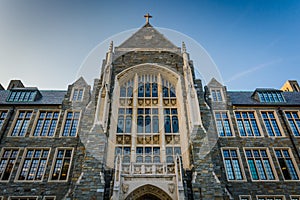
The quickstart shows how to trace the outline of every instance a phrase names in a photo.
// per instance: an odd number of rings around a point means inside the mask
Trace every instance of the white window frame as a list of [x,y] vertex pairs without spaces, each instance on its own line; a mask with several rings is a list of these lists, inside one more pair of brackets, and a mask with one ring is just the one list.
[[297,200],[300,200],[300,195],[290,195],[290,199],[293,200],[293,198],[297,198]]
[[[293,130],[288,119],[286,115],[286,112],[297,112],[297,113],[300,119],[300,111],[296,109],[292,109],[294,110],[284,110],[284,116],[287,121],[288,125],[288,128],[292,131],[292,135],[297,138],[299,138],[300,136],[300,126],[299,128],[297,124],[295,124],[297,129],[299,133],[299,134],[298,136],[294,134]],[[293,121],[295,122],[294,118],[293,116]]]
[[52,200],[56,200],[56,196],[45,196],[44,195],[43,200],[47,200],[47,198],[52,198]]
[[[227,110],[216,110],[214,111],[214,115],[215,123],[216,121],[217,122],[216,113],[221,113],[225,112],[227,114],[229,123],[229,126],[232,136],[226,136],[228,135],[222,136],[219,135],[217,123],[216,123],[216,126],[218,137],[227,138],[225,137],[231,138],[236,136],[235,133],[232,123],[230,112]],[[221,118],[222,120],[222,126],[224,130],[223,122],[223,118]]]
[[[72,90],[70,98],[70,101],[75,102],[82,102],[84,98],[84,96],[85,88],[83,87],[74,87]],[[81,91],[82,89],[82,95],[80,100],[78,97],[79,91]],[[76,89],[78,92],[77,96],[75,100],[73,99],[75,94]]]
[[[273,151],[279,168],[280,168],[280,170],[282,177],[285,182],[299,182],[300,180],[300,173],[299,168],[297,162],[296,162],[293,154],[290,147],[273,147]],[[276,155],[275,149],[276,150],[288,150],[288,152],[292,161],[293,164],[296,172],[299,179],[297,180],[286,180],[281,169],[281,167],[279,163],[278,158]]]
[[12,200],[14,198],[18,198],[18,200],[21,198],[21,200],[25,200],[23,199],[26,198],[26,200],[29,198],[35,198],[37,200],[38,198],[38,196],[9,196],[8,200]]
[[[74,147],[58,147],[55,149],[55,153],[53,157],[51,168],[49,174],[48,182],[68,182],[70,174],[71,169],[72,170],[71,166],[72,168],[72,163],[75,152],[74,151]],[[59,150],[70,150],[72,151],[72,155],[71,155],[69,168],[66,180],[52,180],[53,171],[55,167],[57,156],[57,154]]]
[[[14,119],[9,131],[8,136],[9,137],[26,137],[27,133],[31,132],[29,131],[29,127],[30,129],[32,119],[34,114],[35,114],[33,109],[19,109],[18,111],[17,109],[16,115],[15,113]],[[18,118],[20,112],[31,112],[31,115],[29,119],[28,125],[25,132],[24,136],[18,136],[20,135],[13,136],[12,134],[17,122]],[[23,122],[22,123],[23,125]]]
[[[61,128],[59,137],[69,137],[73,138],[77,137],[79,131],[81,118],[81,110],[65,110],[64,115],[63,121],[61,125]],[[71,113],[78,112],[79,112],[78,122],[77,127],[76,134],[73,136],[67,135],[69,136],[63,136],[64,129],[66,124],[67,116],[68,112],[73,112]],[[72,118],[72,122],[73,120],[75,118]]]
[[[239,148],[235,147],[221,147],[221,151],[223,162],[224,167],[226,175],[227,181],[232,182],[247,182],[247,180],[245,174],[243,162],[242,163],[240,152],[239,153]],[[236,150],[238,158],[238,160],[239,164],[242,177],[242,179],[240,180],[231,180],[228,178],[225,162],[225,158],[223,152],[223,150]]]
[[293,200],[293,198],[298,198],[298,200],[300,200],[300,195],[291,195],[289,196],[291,200]]
[[252,200],[251,195],[239,195],[239,200],[242,200],[242,198],[248,198],[248,200]]
[[[26,147],[23,152],[22,158],[20,163],[18,167],[17,174],[16,172],[15,180],[13,181],[18,182],[43,182],[47,169],[49,159],[51,152],[51,148],[49,147]],[[48,155],[46,160],[46,164],[41,180],[20,180],[18,179],[21,173],[26,156],[27,153],[29,149],[37,150],[41,149],[44,150],[48,150]],[[40,156],[39,160],[41,158]],[[32,161],[32,158],[31,159]],[[39,163],[40,165],[40,162]]]
[[[244,138],[260,138],[264,137],[264,132],[262,130],[261,126],[256,110],[234,110],[234,116],[237,130],[239,134],[239,137]],[[247,136],[249,135],[243,136],[241,135],[238,124],[238,119],[236,117],[236,112],[242,113],[243,112],[248,112],[246,113],[253,112],[255,120],[256,120],[257,127],[260,134],[260,136],[256,136],[255,134],[252,136]],[[243,124],[244,127],[244,118],[242,118]],[[251,128],[254,134],[254,132],[251,124]]]
[[258,200],[260,198],[265,198],[263,199],[268,200],[268,198],[274,198],[272,199],[276,200],[276,198],[282,198],[282,200],[285,200],[286,199],[284,195],[256,195],[256,199]]
[[[38,112],[36,114],[33,126],[32,127],[31,134],[30,132],[30,137],[39,138],[51,138],[56,136],[56,133],[58,129],[58,125],[60,120],[61,111],[58,109],[40,109],[42,110],[38,110]],[[41,112],[47,112],[45,113],[52,112],[58,112],[58,116],[56,125],[53,136],[47,136],[49,135],[44,136],[38,135],[39,136],[34,136],[34,134],[39,118]],[[46,119],[45,117],[43,121],[43,127],[45,123],[45,119]],[[52,116],[51,121],[52,123],[53,118]],[[40,134],[41,132],[43,130],[40,130]],[[49,127],[50,129],[50,126]],[[49,130],[48,131],[49,133]]]
[[0,180],[0,182],[9,182],[11,178],[13,172],[16,165],[16,161],[17,162],[20,155],[20,151],[24,148],[12,147],[5,147],[1,149],[0,156],[1,154],[0,160],[2,159],[4,151],[7,150],[14,150],[14,149],[18,150],[18,153],[16,157],[15,162],[12,168],[12,170],[8,179],[9,180]]
[[[285,132],[282,127],[276,111],[274,110],[261,110],[260,113],[262,122],[264,127],[266,131],[266,136],[272,138],[276,137],[277,138],[281,138],[286,137]],[[262,115],[263,112],[268,112],[266,113],[273,112],[276,122],[280,132],[281,132],[281,136],[277,136],[276,133],[274,136],[270,136],[268,133],[268,131],[266,125],[264,121],[264,119]],[[273,128],[274,130],[273,125],[270,125],[272,126],[272,130]],[[268,119],[270,119],[269,117]]]
[[[269,150],[269,148],[265,147],[243,147],[243,151],[244,151],[245,158],[247,165],[250,177],[252,182],[278,182],[279,180],[277,172],[273,162],[273,160]],[[274,177],[274,180],[266,179],[268,180],[263,180],[259,179],[257,180],[253,180],[252,175],[250,169],[250,167],[248,162],[248,158],[246,154],[246,150],[265,150],[267,154],[270,164]]]

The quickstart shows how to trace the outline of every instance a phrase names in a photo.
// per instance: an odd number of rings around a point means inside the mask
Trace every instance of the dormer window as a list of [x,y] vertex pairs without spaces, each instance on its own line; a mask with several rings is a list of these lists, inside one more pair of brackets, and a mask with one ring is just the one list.
[[212,89],[211,92],[212,100],[215,102],[219,102],[223,101],[222,94],[221,90],[219,89]]
[[37,88],[21,88],[17,89],[11,89],[10,92],[9,97],[7,99],[8,102],[30,102],[34,101],[40,97],[41,97],[41,95]]
[[72,101],[82,101],[83,95],[83,93],[84,89],[80,88],[82,89],[76,88],[74,88],[73,91],[72,97]]
[[285,102],[284,95],[283,97],[282,91],[278,90],[266,90],[258,89],[260,90],[256,90],[258,96],[258,100],[261,102],[266,103],[270,103]]

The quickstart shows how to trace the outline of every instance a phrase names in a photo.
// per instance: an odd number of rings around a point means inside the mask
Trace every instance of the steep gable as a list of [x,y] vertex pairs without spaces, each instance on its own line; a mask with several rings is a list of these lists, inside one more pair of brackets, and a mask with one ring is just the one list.
[[147,23],[129,38],[125,41],[118,47],[117,46],[116,50],[131,49],[141,48],[146,49],[162,49],[176,51],[180,51],[180,49],[171,42],[162,34],[154,28],[151,24]]

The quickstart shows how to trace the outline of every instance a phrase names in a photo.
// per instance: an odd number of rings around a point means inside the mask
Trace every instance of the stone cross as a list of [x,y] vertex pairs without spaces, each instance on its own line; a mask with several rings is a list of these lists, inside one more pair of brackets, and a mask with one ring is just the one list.
[[149,22],[149,18],[153,18],[152,17],[148,12],[146,15],[143,16],[146,18],[146,24],[150,23]]

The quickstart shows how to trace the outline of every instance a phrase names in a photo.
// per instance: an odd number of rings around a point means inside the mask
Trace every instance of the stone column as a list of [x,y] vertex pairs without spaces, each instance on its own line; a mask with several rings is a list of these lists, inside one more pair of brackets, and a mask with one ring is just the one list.
[[133,95],[133,104],[132,117],[132,121],[131,138],[131,164],[136,162],[136,148],[137,130],[137,112],[138,94],[138,76],[136,73],[134,77]]
[[159,114],[159,130],[161,142],[160,141],[161,149],[161,163],[166,163],[166,155],[165,140],[164,123],[164,115],[163,98],[163,86],[161,74],[158,74],[158,80],[157,78],[158,86],[158,96]]

